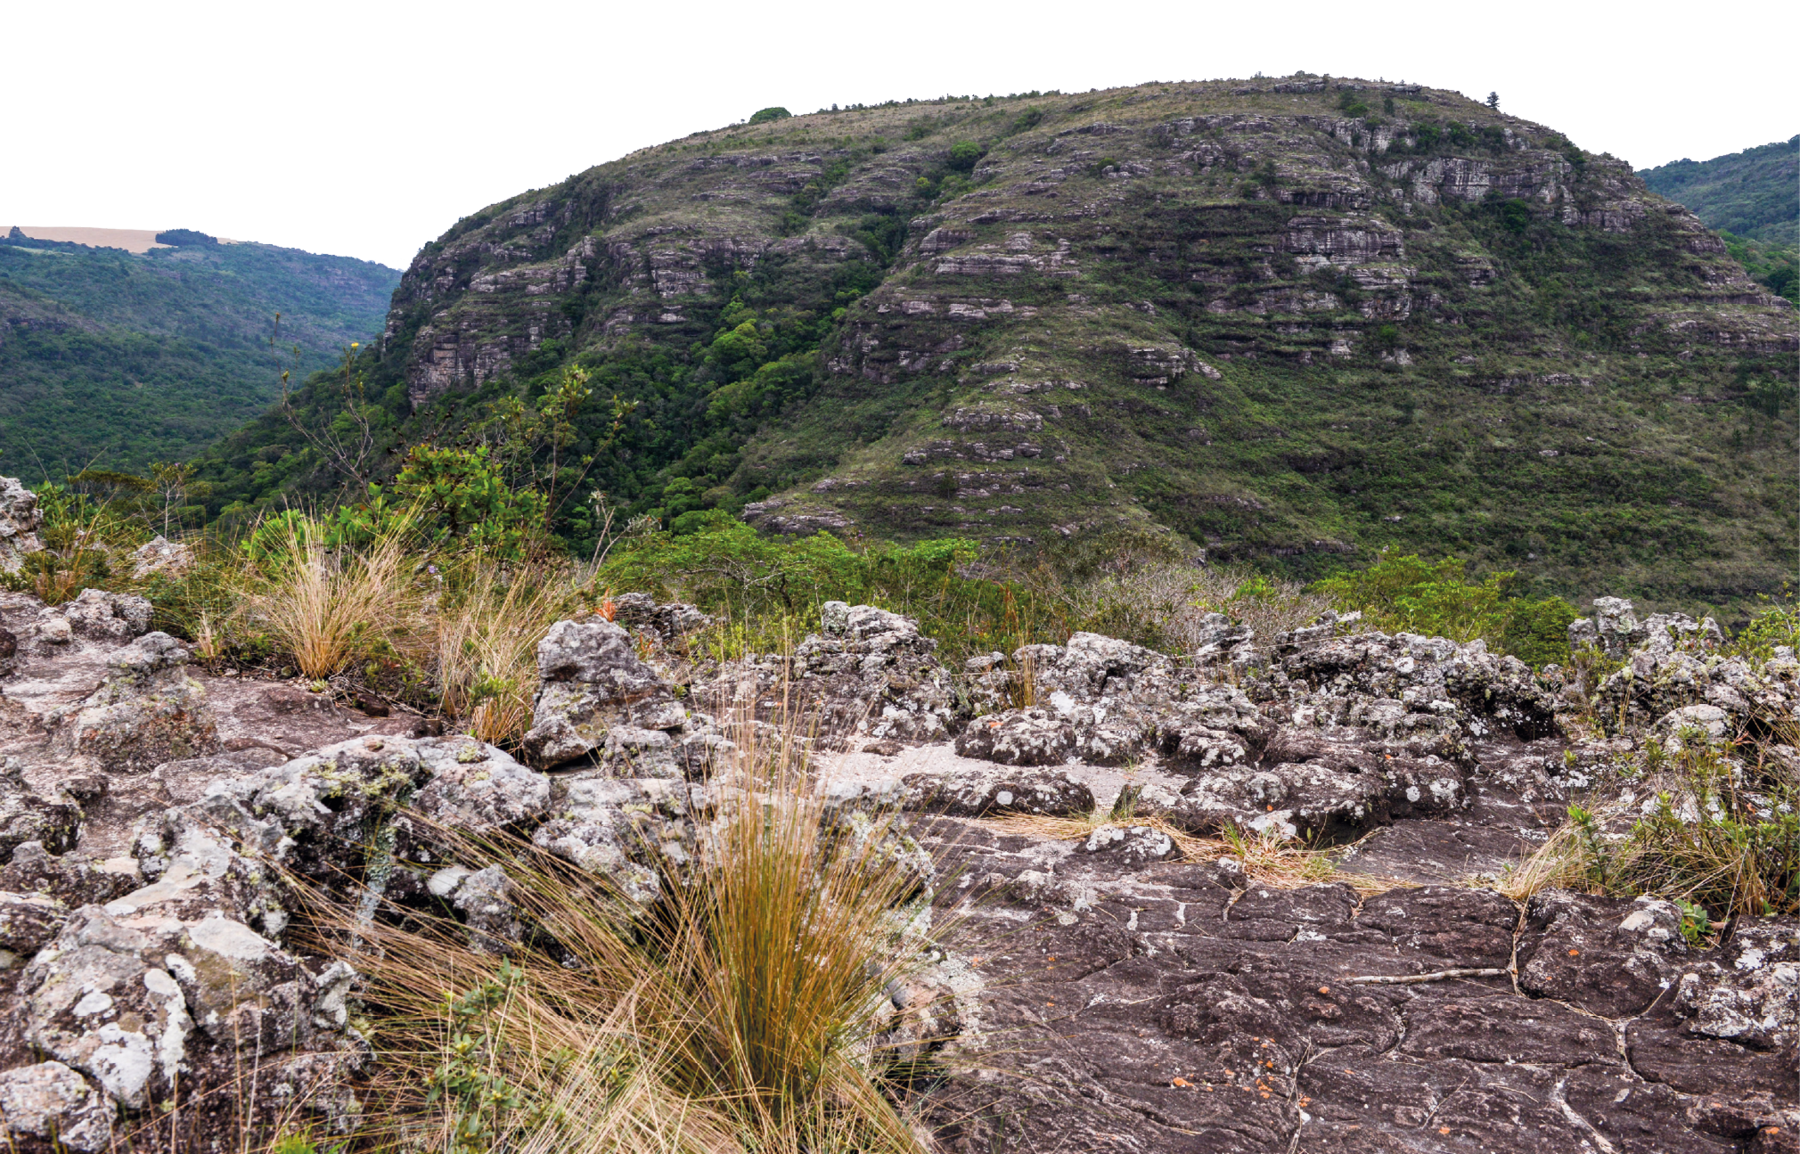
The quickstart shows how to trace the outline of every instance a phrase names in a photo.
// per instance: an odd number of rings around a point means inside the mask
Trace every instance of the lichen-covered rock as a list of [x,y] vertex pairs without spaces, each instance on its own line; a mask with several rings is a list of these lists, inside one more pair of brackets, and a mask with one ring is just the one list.
[[960,730],[965,715],[959,710],[950,675],[935,656],[936,640],[923,636],[912,619],[871,606],[829,602],[822,607],[822,633],[808,635],[795,649],[791,659],[753,658],[724,663],[693,686],[693,698],[723,710],[743,711],[759,721],[804,729],[828,748],[875,743],[910,745],[949,740]]
[[138,887],[141,880],[132,859],[92,862],[71,854],[52,855],[41,842],[27,841],[12,848],[10,861],[0,871],[0,890],[55,900],[72,909],[91,904],[103,904]]
[[114,1104],[132,1111],[145,1110],[179,1092],[194,1099],[232,1086],[245,1063],[257,1066],[271,1097],[305,1104],[322,1083],[344,1083],[365,1060],[366,1048],[329,1009],[346,981],[342,966],[316,974],[225,910],[215,909],[189,921],[169,914],[152,901],[83,907],[27,966],[21,980],[25,1037],[42,1053],[91,1079]]
[[32,1140],[41,1140],[44,1150],[64,1149],[81,1154],[94,1154],[114,1147],[113,1104],[80,1074],[61,1062],[50,1061],[0,1071],[0,1115],[10,1147],[26,1154],[33,1149]]
[[[961,725],[947,672],[935,657],[936,641],[922,635],[911,619],[870,606],[828,602],[822,610],[823,635],[809,635],[795,650],[792,673],[794,689],[803,702],[802,710],[823,734],[841,737],[852,736],[911,744],[950,739]],[[759,693],[769,693],[775,687],[759,685]]]
[[621,895],[645,905],[661,893],[657,872],[644,863],[655,853],[686,854],[693,837],[687,821],[691,803],[686,785],[665,779],[639,780],[586,776],[567,781],[565,794],[550,818],[533,833],[533,843],[588,871],[608,877]]
[[21,570],[25,555],[43,550],[43,544],[37,533],[43,519],[36,494],[25,488],[17,478],[0,476],[0,573],[15,574]]
[[1085,816],[1093,811],[1095,803],[1090,787],[1065,773],[1049,769],[1009,769],[983,767],[976,769],[961,769],[944,774],[917,774],[904,777],[902,807],[914,811],[973,817],[991,814],[1014,813],[1051,816]]
[[333,891],[390,869],[395,855],[430,863],[443,855],[444,830],[478,836],[536,821],[546,812],[551,794],[547,778],[518,764],[503,751],[468,738],[407,738],[387,736],[362,738],[327,746],[282,764],[244,776],[215,781],[195,805],[171,812],[139,838],[139,859],[150,876],[160,875],[169,847],[198,824],[215,828],[244,846]]
[[75,599],[61,606],[58,611],[77,636],[97,641],[120,642],[142,635],[149,631],[154,610],[150,602],[141,597],[89,588],[85,588]]
[[46,798],[29,789],[19,777],[0,772],[0,861],[10,861],[16,848],[27,843],[37,843],[51,854],[63,854],[73,847],[80,833],[81,809],[68,798]]
[[1742,922],[1715,958],[1690,955],[1676,984],[1672,1004],[1686,1034],[1722,1039],[1759,1050],[1794,1053],[1800,1045],[1800,918],[1786,917]]
[[1229,824],[1286,838],[1308,835],[1339,836],[1405,817],[1446,816],[1468,805],[1463,768],[1426,751],[1401,747],[1398,753],[1366,750],[1358,745],[1284,734],[1271,743],[1260,764],[1219,764],[1196,776],[1173,795],[1161,789],[1146,789],[1140,800],[1140,812],[1162,816],[1179,827],[1198,833],[1212,833]]
[[164,762],[209,754],[218,748],[217,727],[202,687],[184,672],[189,652],[165,632],[152,632],[119,649],[108,659],[106,682],[84,702],[67,725],[67,744],[72,753],[93,756],[106,771],[144,772]]
[[1681,912],[1668,901],[1647,897],[1634,901],[1547,891],[1533,896],[1526,909],[1526,930],[1519,947],[1519,988],[1538,996],[1554,997],[1609,1018],[1641,1014],[1666,989],[1689,951],[1681,931]]
[[1077,751],[1075,733],[1071,724],[1051,710],[1034,708],[1007,711],[1001,714],[978,717],[955,740],[955,750],[960,756],[1015,766],[1060,765],[1072,759]]
[[33,955],[59,931],[68,916],[67,906],[50,896],[0,891],[0,969],[12,969]]
[[159,535],[132,551],[133,579],[143,580],[152,576],[175,577],[187,571],[193,563],[193,548],[187,544],[170,542],[164,537]]
[[660,643],[667,644],[710,625],[713,619],[691,605],[678,602],[659,603],[644,593],[626,593],[614,599],[614,621],[623,626],[653,635]]
[[676,697],[673,686],[639,656],[631,634],[611,621],[596,619],[555,623],[538,649],[539,672],[543,680],[534,703],[533,725],[521,744],[531,762],[546,769],[589,760],[623,777],[701,777],[720,739],[710,716],[690,712]]

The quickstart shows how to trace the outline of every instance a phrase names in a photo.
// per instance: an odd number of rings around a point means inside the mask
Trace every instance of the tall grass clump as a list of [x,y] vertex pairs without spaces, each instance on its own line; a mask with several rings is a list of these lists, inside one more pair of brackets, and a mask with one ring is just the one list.
[[314,519],[291,511],[263,522],[245,544],[244,555],[249,567],[241,611],[252,626],[268,634],[293,660],[303,677],[327,678],[408,633],[417,612],[416,560],[408,524],[399,521],[361,548],[328,549],[322,524]]
[[743,723],[737,750],[715,773],[715,809],[690,815],[696,839],[685,854],[671,855],[646,842],[639,859],[654,863],[656,900],[640,905],[607,879],[518,842],[462,846],[464,861],[502,866],[526,932],[522,945],[481,941],[451,920],[409,918],[361,925],[339,914],[333,934],[356,934],[383,1075],[376,1089],[385,1140],[399,1148],[439,1152],[745,1152],[789,1154],[916,1152],[925,1149],[902,1111],[878,1033],[891,1009],[889,986],[912,970],[926,941],[919,928],[925,898],[889,816],[845,817],[808,788],[792,734],[768,744]]
[[[1699,916],[1800,914],[1800,783],[1793,768],[1762,743],[1743,740],[1722,747],[1691,731],[1679,736],[1672,755],[1654,741],[1647,743],[1643,771],[1655,791],[1645,805],[1594,812],[1573,804],[1564,825],[1505,879],[1502,889],[1519,900],[1549,886],[1620,896],[1656,895],[1676,902]],[[1784,745],[1791,747],[1795,734],[1788,732]]]
[[420,656],[428,664],[446,714],[466,721],[470,734],[493,744],[513,745],[529,729],[537,684],[536,647],[554,622],[578,608],[580,597],[572,564],[548,560],[508,562],[480,554],[428,565],[423,578],[430,589],[419,634],[427,650]]

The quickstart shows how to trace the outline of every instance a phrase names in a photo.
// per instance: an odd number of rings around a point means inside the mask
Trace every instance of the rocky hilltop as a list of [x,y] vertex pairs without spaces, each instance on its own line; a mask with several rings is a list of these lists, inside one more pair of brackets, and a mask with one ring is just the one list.
[[[462,839],[509,835],[606,879],[632,902],[655,908],[659,862],[690,858],[727,785],[713,776],[741,741],[799,709],[818,787],[852,830],[863,813],[901,811],[923,901],[950,929],[911,984],[895,993],[881,1045],[937,1074],[910,1084],[911,1106],[942,1151],[1591,1151],[1717,1154],[1800,1150],[1800,919],[1521,884],[1518,865],[1557,833],[1571,803],[1616,824],[1659,813],[1688,828],[1719,816],[1675,768],[1703,762],[1726,776],[1733,810],[1782,821],[1800,784],[1800,666],[1791,650],[1727,656],[1716,624],[1602,598],[1571,630],[1588,663],[1537,673],[1476,643],[1372,632],[1336,614],[1268,639],[1219,617],[1190,653],[1172,657],[1089,632],[948,668],[909,618],[834,601],[790,657],[708,661],[683,644],[704,615],[637,595],[552,627],[539,646],[534,722],[517,755],[372,706],[354,712],[316,686],[206,667],[132,596],[90,589],[63,606],[0,593],[0,1114],[13,1151],[225,1150],[278,1123],[326,1137],[364,1127],[383,1053],[361,976],[312,922],[321,892],[370,918],[439,916],[465,928],[473,949],[517,957],[555,934],[522,912],[505,863],[481,866]],[[1305,835],[1337,848],[1323,873],[1287,877],[1258,858]]]
[[[1302,76],[835,110],[706,132],[640,152],[479,211],[424,249],[401,281],[372,373],[403,437],[447,436],[513,388],[535,395],[571,362],[591,367],[600,393],[637,403],[616,434],[603,404],[581,418],[587,446],[605,446],[590,479],[637,511],[728,510],[776,532],[832,531],[904,539],[953,534],[1033,549],[1119,528],[1169,530],[1213,552],[1309,574],[1382,549],[1455,551],[1535,576],[1570,594],[1605,584],[1653,597],[1720,605],[1773,586],[1793,567],[1795,310],[1753,282],[1693,213],[1649,193],[1627,164],[1451,92],[1378,82]],[[270,421],[223,445],[209,467],[225,493],[254,504],[292,485],[337,483]]]

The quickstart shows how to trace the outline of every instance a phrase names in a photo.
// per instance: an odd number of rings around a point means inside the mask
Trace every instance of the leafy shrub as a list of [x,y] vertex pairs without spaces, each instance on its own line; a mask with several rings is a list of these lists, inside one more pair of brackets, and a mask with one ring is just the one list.
[[1051,609],[1051,600],[1014,584],[965,574],[980,552],[973,541],[949,539],[858,549],[825,532],[801,539],[769,538],[722,512],[697,513],[684,532],[653,532],[624,543],[607,559],[596,580],[606,588],[649,592],[664,599],[682,598],[721,618],[735,650],[774,651],[817,627],[819,607],[829,600],[871,604],[912,616],[944,646],[946,662],[954,667],[965,655],[997,649],[1008,651],[1028,642],[1067,640],[1067,618]]
[[772,106],[759,110],[752,114],[748,121],[748,125],[755,125],[777,120],[788,118],[792,115],[785,107]]
[[1779,599],[1763,594],[1758,597],[1763,606],[1735,636],[1730,647],[1733,652],[1766,660],[1777,646],[1785,646],[1800,652],[1800,603],[1791,587],[1785,587]]
[[1559,598],[1532,600],[1515,595],[1520,580],[1513,571],[1495,573],[1476,583],[1465,579],[1466,563],[1453,557],[1430,563],[1415,555],[1384,556],[1366,570],[1343,573],[1316,583],[1312,588],[1346,610],[1361,610],[1376,628],[1442,636],[1464,642],[1483,638],[1498,652],[1512,654],[1534,666],[1568,659],[1567,626],[1577,617],[1574,609]]
[[[1661,787],[1647,813],[1626,808],[1608,815],[1571,805],[1565,825],[1507,879],[1506,892],[1518,899],[1552,885],[1628,897],[1650,894],[1668,898],[1682,909],[1683,933],[1695,940],[1710,933],[1712,916],[1739,914],[1767,916],[1800,912],[1800,793],[1755,743],[1741,738],[1729,751],[1692,732],[1683,735],[1672,757],[1658,744],[1647,745],[1641,773]],[[1741,764],[1735,766],[1724,756],[1728,752]],[[1776,740],[1793,734],[1777,729]]]
[[1017,133],[1027,131],[1041,123],[1044,118],[1044,113],[1041,108],[1033,107],[1028,107],[1012,120],[1010,132]]
[[966,173],[971,172],[975,165],[986,153],[985,149],[971,141],[960,141],[953,145],[949,151],[947,166],[955,171]]

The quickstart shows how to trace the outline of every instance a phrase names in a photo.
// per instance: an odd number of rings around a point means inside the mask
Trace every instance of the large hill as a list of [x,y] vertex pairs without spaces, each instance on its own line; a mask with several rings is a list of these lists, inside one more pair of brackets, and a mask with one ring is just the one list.
[[375,336],[399,273],[379,264],[252,243],[222,243],[189,229],[163,232],[164,245],[140,252],[34,237],[16,228],[0,241],[0,470],[55,479],[93,463],[111,468],[140,468],[151,460],[185,458],[265,410],[278,394],[280,371],[299,366],[302,377],[329,364],[345,345]]
[[[1699,218],[1651,193],[1626,164],[1450,91],[1304,76],[780,114],[654,147],[479,211],[422,250],[396,292],[381,346],[364,358],[372,436],[389,444],[504,435],[493,408],[508,397],[538,398],[570,363],[589,367],[599,393],[635,403],[585,483],[680,527],[707,508],[740,513],[762,527],[911,539],[953,533],[1030,550],[1121,529],[1172,533],[1212,552],[1304,574],[1357,562],[1384,548],[1467,555],[1486,565],[1518,568],[1554,589],[1725,604],[1775,586],[1796,567],[1795,310],[1751,281]],[[289,423],[272,414],[220,445],[204,466],[232,511],[341,483]],[[616,410],[596,401],[579,417],[575,453],[602,444]],[[341,389],[319,385],[309,419],[318,427],[341,408]]]
[[1790,139],[1699,162],[1687,158],[1638,172],[1651,190],[1691,209],[1710,227],[1751,239],[1791,247],[1800,245],[1800,134]]

